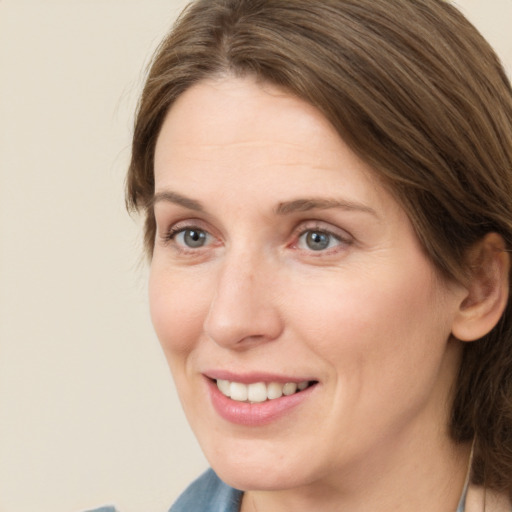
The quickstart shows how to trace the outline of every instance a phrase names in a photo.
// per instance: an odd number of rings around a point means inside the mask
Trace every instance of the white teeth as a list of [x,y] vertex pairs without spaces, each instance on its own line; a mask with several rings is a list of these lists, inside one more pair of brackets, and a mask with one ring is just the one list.
[[283,394],[287,396],[294,394],[297,390],[297,384],[295,383],[286,383],[283,387]]
[[235,401],[258,403],[279,398],[284,395],[288,396],[300,391],[305,390],[309,385],[309,381],[303,381],[298,383],[294,382],[289,382],[284,384],[275,382],[266,383],[262,382],[253,383],[248,385],[241,383],[218,379],[217,386],[221,393]]
[[219,380],[221,379],[217,380],[217,385],[219,389],[225,396],[229,397],[230,395],[230,382],[226,380]]
[[255,383],[248,385],[248,400],[251,402],[264,402],[267,398],[267,390],[266,385],[262,382],[258,382],[260,383]]
[[244,384],[235,382],[231,382],[230,385],[229,395],[232,400],[239,401],[246,401],[248,397],[248,387]]
[[274,382],[267,384],[267,395],[268,399],[274,399],[279,398],[282,396],[283,392],[283,385],[279,383]]

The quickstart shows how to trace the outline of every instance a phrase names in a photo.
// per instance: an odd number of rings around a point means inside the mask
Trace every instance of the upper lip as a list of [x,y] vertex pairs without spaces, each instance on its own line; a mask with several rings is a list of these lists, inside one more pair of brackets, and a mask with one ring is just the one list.
[[284,383],[282,384],[293,382],[298,383],[306,381],[316,381],[316,379],[306,376],[298,376],[300,377],[267,372],[255,372],[237,373],[227,370],[216,369],[203,372],[203,375],[212,380],[226,380],[232,382],[237,382],[245,384],[250,384],[260,382],[267,382],[265,383],[273,382]]

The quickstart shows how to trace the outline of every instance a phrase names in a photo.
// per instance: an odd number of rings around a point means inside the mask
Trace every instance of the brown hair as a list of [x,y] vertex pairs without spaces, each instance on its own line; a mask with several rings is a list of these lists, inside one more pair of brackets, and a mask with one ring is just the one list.
[[[508,250],[512,245],[512,90],[499,61],[487,42],[456,8],[441,0],[196,0],[184,11],[169,36],[163,41],[154,58],[140,102],[135,127],[127,187],[127,206],[146,212],[145,243],[150,257],[155,237],[155,219],[150,205],[154,192],[153,161],[156,141],[167,111],[179,95],[199,80],[222,74],[251,75],[284,88],[318,108],[334,126],[342,138],[386,182],[408,214],[429,257],[444,275],[461,280],[466,276],[464,261],[468,248],[489,232],[498,232],[504,239]],[[476,440],[472,480],[512,494],[512,315],[510,300],[504,315],[491,333],[474,343],[465,343],[451,417],[451,435],[457,441]]]

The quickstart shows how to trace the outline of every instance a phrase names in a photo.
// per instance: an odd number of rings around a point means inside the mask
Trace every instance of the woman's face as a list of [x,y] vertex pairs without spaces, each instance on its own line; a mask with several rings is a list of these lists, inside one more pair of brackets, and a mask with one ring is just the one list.
[[150,304],[153,323],[168,360],[186,415],[211,465],[225,481],[241,489],[281,489],[327,481],[332,475],[372,471],[391,456],[403,461],[409,452],[429,451],[446,440],[450,391],[459,362],[459,345],[448,340],[464,291],[439,277],[420,246],[406,214],[370,170],[341,140],[318,110],[272,86],[247,79],[226,78],[198,83],[183,94],[172,107],[159,134],[155,157],[155,210],[157,233],[150,275]]

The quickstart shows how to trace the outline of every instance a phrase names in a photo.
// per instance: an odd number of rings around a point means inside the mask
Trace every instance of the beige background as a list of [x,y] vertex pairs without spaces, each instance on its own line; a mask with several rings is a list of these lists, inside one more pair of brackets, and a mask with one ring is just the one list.
[[[74,512],[101,504],[115,503],[121,512],[166,511],[181,489],[206,466],[182,415],[163,356],[151,328],[147,311],[145,264],[140,263],[139,225],[124,212],[123,185],[133,111],[141,84],[144,64],[185,0],[0,0],[0,512]],[[505,62],[510,76],[512,68],[512,0],[459,0],[459,5],[491,41]]]

